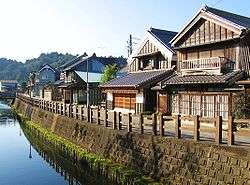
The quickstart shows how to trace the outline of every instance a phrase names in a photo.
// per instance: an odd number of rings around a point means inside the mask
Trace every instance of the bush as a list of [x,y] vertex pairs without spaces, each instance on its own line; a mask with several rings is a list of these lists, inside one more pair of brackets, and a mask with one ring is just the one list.
[[250,119],[250,95],[245,93],[238,93],[234,95],[233,96],[233,102],[232,113],[235,118],[240,119]]

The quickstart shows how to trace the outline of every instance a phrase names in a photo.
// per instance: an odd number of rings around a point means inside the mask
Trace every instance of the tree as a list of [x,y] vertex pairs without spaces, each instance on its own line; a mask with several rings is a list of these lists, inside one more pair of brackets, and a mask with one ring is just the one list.
[[21,84],[21,91],[24,92],[27,90],[27,82],[23,81]]
[[107,65],[104,69],[104,71],[101,77],[101,83],[105,83],[115,78],[116,76],[116,74],[118,70],[118,68],[116,64],[112,64],[114,65]]

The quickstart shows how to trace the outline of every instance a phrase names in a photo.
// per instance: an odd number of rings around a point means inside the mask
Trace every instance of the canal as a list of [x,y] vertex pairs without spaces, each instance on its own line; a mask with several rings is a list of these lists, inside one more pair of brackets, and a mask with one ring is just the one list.
[[36,138],[35,136],[25,130],[15,117],[7,103],[0,101],[0,173],[0,185],[47,185],[86,184],[111,184],[103,177],[99,177],[88,169],[85,169],[76,164],[65,156],[63,156],[51,146],[49,146]]

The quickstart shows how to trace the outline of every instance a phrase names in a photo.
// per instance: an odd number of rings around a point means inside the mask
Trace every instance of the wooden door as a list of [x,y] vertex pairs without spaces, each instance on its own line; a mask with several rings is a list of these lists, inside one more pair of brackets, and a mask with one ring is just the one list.
[[168,112],[168,107],[167,104],[168,106],[167,100],[168,102],[167,95],[168,94],[159,94],[158,101],[158,111],[164,114]]

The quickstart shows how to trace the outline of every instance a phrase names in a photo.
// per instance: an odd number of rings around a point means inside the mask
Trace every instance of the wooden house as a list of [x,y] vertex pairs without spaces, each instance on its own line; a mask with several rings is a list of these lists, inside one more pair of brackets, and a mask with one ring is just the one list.
[[156,98],[157,100],[156,92],[149,89],[164,78],[168,77],[173,71],[173,67],[176,63],[176,58],[175,51],[170,47],[169,41],[178,33],[174,32],[152,28],[147,31],[145,37],[141,43],[136,51],[130,56],[128,65],[129,71],[128,73],[109,82],[101,86],[103,92],[107,93],[107,109],[112,110],[123,112],[138,113],[148,111],[153,111],[156,106]]
[[[120,68],[126,65],[126,59],[119,57],[118,58],[112,57],[97,57],[94,53],[92,56],[82,55],[64,65],[61,74],[60,79],[61,80],[55,83],[58,84],[58,88],[61,89],[62,96],[62,100],[66,103],[85,104],[87,103],[87,95],[86,91],[87,85],[87,80],[89,84],[89,95],[90,105],[96,105],[103,101],[104,97],[99,88],[100,80],[101,80],[101,76],[106,65],[115,64]],[[87,70],[88,72],[88,81],[87,78]]]
[[210,117],[221,116],[226,119],[231,115],[232,109],[232,96],[235,92],[240,91],[237,81],[245,78],[249,75],[250,69],[249,45],[250,45],[249,38],[250,18],[238,15],[206,6],[203,6],[198,12],[171,41],[172,46],[177,52],[177,71],[171,76],[161,81],[158,85],[160,94],[168,96],[164,113],[187,115],[199,115],[205,117]]
[[52,84],[59,79],[59,72],[54,68],[48,64],[46,64],[42,66],[38,72],[32,72],[29,77],[28,85],[29,89],[29,92],[32,97],[43,98],[44,98],[44,87],[50,84]]

